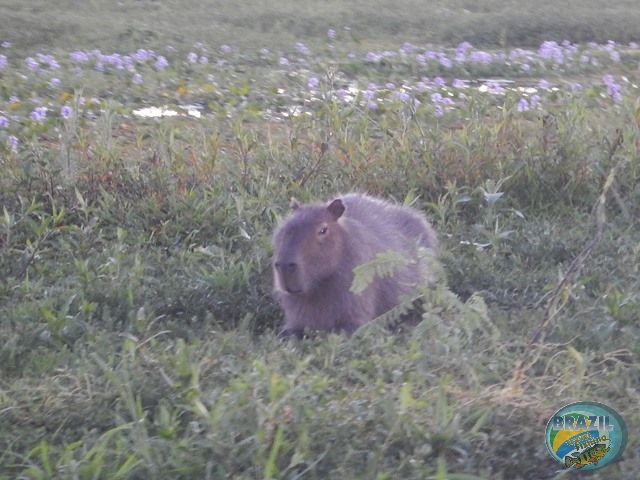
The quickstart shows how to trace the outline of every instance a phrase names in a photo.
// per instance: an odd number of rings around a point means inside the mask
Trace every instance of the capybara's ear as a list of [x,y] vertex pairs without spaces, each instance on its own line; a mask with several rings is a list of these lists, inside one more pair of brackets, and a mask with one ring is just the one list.
[[300,206],[300,204],[296,199],[292,197],[290,203],[290,207],[293,211],[297,210]]
[[343,214],[345,210],[345,207],[341,199],[334,199],[327,208],[327,210],[332,216],[334,220],[339,219]]

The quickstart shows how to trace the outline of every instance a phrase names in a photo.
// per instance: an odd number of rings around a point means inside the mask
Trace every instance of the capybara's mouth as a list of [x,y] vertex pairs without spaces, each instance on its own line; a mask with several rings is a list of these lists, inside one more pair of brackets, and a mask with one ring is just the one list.
[[302,293],[302,289],[300,289],[294,290],[288,287],[286,287],[286,289],[287,293],[294,294],[298,294]]

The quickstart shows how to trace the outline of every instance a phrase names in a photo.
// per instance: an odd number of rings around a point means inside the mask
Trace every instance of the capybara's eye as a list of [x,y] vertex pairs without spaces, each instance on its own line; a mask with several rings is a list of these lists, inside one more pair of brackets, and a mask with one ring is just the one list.
[[318,232],[318,235],[325,235],[327,232],[328,228],[326,226],[322,227]]

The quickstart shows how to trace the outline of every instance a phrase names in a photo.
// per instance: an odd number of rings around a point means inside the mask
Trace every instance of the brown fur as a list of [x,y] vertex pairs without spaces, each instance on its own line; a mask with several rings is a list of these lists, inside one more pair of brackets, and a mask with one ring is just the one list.
[[273,267],[276,298],[284,310],[285,320],[281,335],[301,335],[306,327],[312,330],[354,332],[357,328],[397,306],[401,294],[409,293],[420,279],[418,262],[413,262],[392,277],[377,278],[360,294],[351,293],[350,288],[354,277],[353,269],[370,261],[379,253],[391,250],[402,252],[416,259],[418,245],[434,250],[438,247],[435,234],[423,216],[417,210],[399,206],[361,194],[351,193],[342,196],[326,204],[317,203],[305,205],[292,202],[293,213],[275,232],[273,239],[275,253]]

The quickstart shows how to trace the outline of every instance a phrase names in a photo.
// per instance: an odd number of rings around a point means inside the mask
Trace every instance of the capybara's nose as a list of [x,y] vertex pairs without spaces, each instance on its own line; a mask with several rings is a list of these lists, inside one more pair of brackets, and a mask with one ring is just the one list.
[[291,273],[295,272],[297,268],[297,264],[294,262],[276,262],[275,265],[276,269],[280,270],[283,273]]

